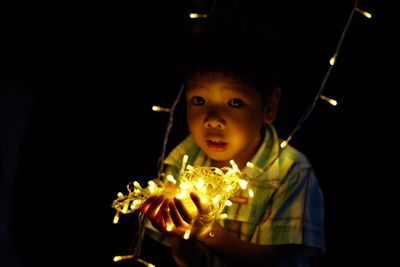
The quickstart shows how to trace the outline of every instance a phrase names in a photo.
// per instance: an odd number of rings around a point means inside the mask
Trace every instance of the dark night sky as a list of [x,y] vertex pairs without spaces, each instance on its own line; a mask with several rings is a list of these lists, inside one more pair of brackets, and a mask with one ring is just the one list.
[[[118,191],[124,191],[127,183],[133,180],[145,180],[155,177],[168,114],[151,112],[151,105],[171,106],[179,87],[178,61],[182,45],[182,37],[188,23],[187,13],[193,5],[179,1],[172,5],[166,1],[109,1],[18,1],[0,3],[0,24],[2,48],[0,52],[0,116],[1,224],[8,223],[10,229],[1,229],[0,265],[7,267],[56,266],[118,266],[110,261],[113,256],[127,251],[135,233],[136,215],[126,215],[117,226],[111,224],[114,213],[110,205]],[[342,50],[323,93],[340,101],[336,109],[322,101],[318,102],[313,113],[291,143],[310,157],[325,195],[327,254],[314,259],[314,266],[390,266],[388,237],[393,235],[393,220],[387,211],[394,209],[394,152],[399,142],[393,137],[398,124],[394,114],[395,89],[393,8],[384,2],[360,0],[359,7],[373,13],[373,20],[368,20],[356,12],[342,46]],[[288,134],[318,89],[328,68],[328,62],[336,46],[353,5],[352,1],[330,1],[277,2],[254,1],[240,7],[266,17],[280,42],[286,65],[283,82],[284,96],[276,125],[283,139]],[[178,116],[171,137],[171,146],[186,134],[183,117]],[[152,252],[166,253],[152,243],[146,243],[143,252],[150,262],[164,262]],[[229,1],[220,1],[220,8],[227,8]]]

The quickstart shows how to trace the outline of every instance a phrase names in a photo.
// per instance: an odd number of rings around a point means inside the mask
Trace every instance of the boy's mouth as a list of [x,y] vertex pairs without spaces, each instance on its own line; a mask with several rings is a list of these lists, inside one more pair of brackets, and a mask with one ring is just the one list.
[[226,148],[227,144],[228,143],[220,141],[209,139],[207,141],[207,145],[211,150],[218,151],[222,151]]

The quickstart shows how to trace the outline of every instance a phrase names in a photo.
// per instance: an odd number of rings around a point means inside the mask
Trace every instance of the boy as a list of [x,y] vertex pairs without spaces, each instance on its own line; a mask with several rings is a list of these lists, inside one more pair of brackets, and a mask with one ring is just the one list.
[[[191,193],[191,198],[198,210],[196,214],[189,213],[180,199],[170,200],[161,195],[149,198],[142,207],[141,212],[147,216],[153,227],[163,234],[171,247],[172,255],[179,266],[309,266],[308,255],[313,255],[324,251],[323,206],[322,194],[311,166],[306,157],[291,146],[280,149],[280,141],[272,124],[276,118],[282,89],[278,85],[274,57],[270,52],[269,41],[247,32],[238,34],[225,30],[208,35],[203,38],[195,38],[190,48],[194,51],[188,62],[185,86],[187,119],[190,135],[172,151],[165,161],[167,168],[166,173],[172,173],[176,178],[182,163],[182,155],[189,154],[189,165],[196,166],[231,167],[229,161],[233,159],[243,173],[252,178],[250,183],[256,195],[251,199],[239,194],[232,198],[233,205],[226,208],[227,218],[213,229],[204,218],[208,210],[195,193]],[[188,241],[182,238],[192,219],[199,218],[191,230],[191,236]],[[156,238],[160,234],[149,230],[150,234]],[[253,163],[256,167],[252,168],[246,166],[247,162]]]

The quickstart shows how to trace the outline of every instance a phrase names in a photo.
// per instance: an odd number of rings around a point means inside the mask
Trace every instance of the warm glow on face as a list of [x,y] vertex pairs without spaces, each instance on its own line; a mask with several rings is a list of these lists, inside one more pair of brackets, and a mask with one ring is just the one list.
[[200,147],[212,160],[214,166],[229,166],[229,161],[233,159],[242,168],[252,157],[259,147],[262,141],[261,131],[266,119],[266,114],[264,104],[261,93],[251,85],[239,81],[233,77],[216,75],[211,73],[194,74],[187,83],[186,92],[186,108],[187,120],[190,132],[196,142]]

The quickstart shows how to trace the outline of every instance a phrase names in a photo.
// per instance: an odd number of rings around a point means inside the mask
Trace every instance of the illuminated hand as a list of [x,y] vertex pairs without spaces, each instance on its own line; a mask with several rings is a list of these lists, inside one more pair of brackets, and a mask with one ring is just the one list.
[[182,200],[175,198],[171,201],[162,195],[158,196],[152,196],[142,205],[141,212],[147,216],[155,228],[161,232],[168,235],[183,237],[187,238],[188,231],[190,231],[190,236],[195,238],[207,234],[211,231],[211,220],[207,218],[207,215],[210,211],[209,207],[201,202],[200,198],[195,192],[190,193],[190,197],[196,208],[195,212],[186,208]]

